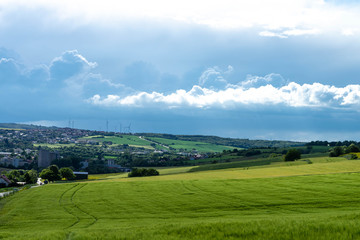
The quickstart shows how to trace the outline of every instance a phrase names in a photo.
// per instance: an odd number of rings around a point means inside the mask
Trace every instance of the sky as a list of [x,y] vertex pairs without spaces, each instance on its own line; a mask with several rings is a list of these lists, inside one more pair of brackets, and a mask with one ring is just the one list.
[[128,131],[130,126],[131,132],[149,132],[179,134],[199,134],[238,138],[303,141],[322,140],[360,140],[360,4],[356,1],[324,0],[254,0],[250,1],[232,0],[133,1],[55,0],[0,0],[0,121],[82,128],[95,130]]

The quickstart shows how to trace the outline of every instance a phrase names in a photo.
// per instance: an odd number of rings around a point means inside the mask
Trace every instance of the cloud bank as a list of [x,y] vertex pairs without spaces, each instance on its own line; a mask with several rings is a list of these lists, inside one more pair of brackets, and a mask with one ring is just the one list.
[[[104,119],[116,119],[117,127],[121,121],[133,123],[137,132],[163,132],[186,134],[206,134],[235,137],[292,139],[296,140],[317,139],[321,136],[332,139],[343,136],[357,139],[358,133],[357,129],[360,112],[360,84],[349,84],[342,86],[320,83],[302,83],[291,81],[279,74],[273,73],[261,76],[254,74],[239,78],[237,74],[238,68],[231,65],[218,66],[213,64],[208,67],[199,68],[188,77],[183,76],[185,87],[178,87],[177,82],[181,77],[166,77],[150,63],[136,61],[126,67],[119,79],[106,78],[98,71],[99,63],[75,50],[65,51],[47,63],[27,67],[16,54],[0,49],[0,101],[8,103],[0,106],[3,121],[28,121],[48,120],[56,122],[66,119],[61,126],[65,126],[68,118],[76,119],[79,127],[99,130]],[[166,82],[171,88],[157,88]],[[133,82],[130,88],[126,80]],[[95,118],[95,123],[90,122]]]
[[108,79],[103,78],[101,74],[94,72],[95,69],[98,63],[89,61],[76,50],[64,51],[60,56],[54,58],[49,64],[42,64],[31,67],[26,67],[19,59],[13,58],[8,58],[0,56],[0,85],[4,89],[11,87],[18,89],[20,91],[29,91],[29,88],[38,92],[46,92],[51,93],[60,92],[67,95],[84,97],[85,96],[92,96],[93,94],[101,92],[106,93],[111,90],[124,88],[123,84],[114,82]]
[[149,107],[186,108],[190,107],[197,108],[209,108],[232,109],[240,107],[255,105],[265,105],[269,106],[276,105],[281,105],[289,107],[333,108],[346,108],[357,109],[360,105],[360,85],[350,85],[343,87],[338,87],[320,84],[321,83],[305,84],[301,85],[291,81],[289,84],[281,87],[275,87],[269,84],[263,86],[246,88],[239,86],[228,87],[223,90],[213,90],[195,85],[190,91],[178,90],[170,94],[166,94],[155,92],[150,93],[142,92],[136,94],[123,97],[116,95],[109,95],[102,97],[98,94],[87,100],[91,103],[98,106],[117,107],[125,106],[130,107]]

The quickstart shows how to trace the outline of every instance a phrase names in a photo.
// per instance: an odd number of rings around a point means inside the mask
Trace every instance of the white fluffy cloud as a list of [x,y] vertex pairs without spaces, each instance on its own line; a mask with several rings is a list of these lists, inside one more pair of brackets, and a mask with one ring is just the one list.
[[238,84],[245,89],[248,88],[255,88],[269,84],[275,87],[281,87],[287,84],[287,81],[279,74],[272,73],[263,77],[259,76],[256,76],[248,75],[245,81],[244,81]]
[[225,87],[228,83],[225,79],[225,76],[229,74],[233,71],[233,66],[229,65],[226,70],[222,70],[220,67],[216,66],[208,68],[203,72],[199,78],[199,85],[203,87],[214,88],[221,88]]
[[243,106],[260,105],[282,105],[290,107],[303,107],[350,108],[358,108],[360,104],[360,85],[350,85],[343,87],[338,87],[320,84],[321,83],[305,84],[302,85],[292,82],[282,87],[275,87],[269,84],[257,87],[245,88],[241,86],[232,86],[225,89],[217,91],[195,86],[190,91],[180,90],[170,94],[166,94],[155,92],[150,93],[142,92],[124,97],[113,95],[109,95],[102,97],[99,95],[95,95],[87,101],[95,105],[106,106],[166,107],[171,108],[183,107],[204,108],[227,108],[232,109]]
[[[0,84],[5,92],[7,88],[22,89],[22,91],[28,91],[45,92],[54,94],[60,92],[60,95],[75,96],[82,98],[87,98],[96,94],[106,94],[120,89],[129,90],[122,84],[103,78],[101,74],[93,72],[98,63],[89,61],[76,50],[64,51],[60,56],[53,59],[50,64],[46,65],[47,64],[36,65],[28,68],[17,59],[11,58],[0,57]],[[18,92],[19,95],[25,95],[22,93]]]
[[73,97],[85,98],[93,95],[96,93],[100,93],[104,94],[113,91],[126,88],[123,84],[114,82],[112,80],[103,78],[101,74],[93,72],[98,63],[89,61],[76,50],[71,50],[69,51],[65,51],[61,56],[54,58],[49,67],[50,71],[51,79],[49,83],[49,88],[54,88],[57,92],[60,88],[61,94],[66,94]]
[[89,62],[86,58],[79,54],[77,50],[70,50],[72,51],[67,51],[63,53],[60,57],[57,57],[51,62],[50,67],[51,77],[56,80],[64,80],[68,78],[72,77],[75,75],[86,73],[90,71],[93,68],[97,66],[97,62]]

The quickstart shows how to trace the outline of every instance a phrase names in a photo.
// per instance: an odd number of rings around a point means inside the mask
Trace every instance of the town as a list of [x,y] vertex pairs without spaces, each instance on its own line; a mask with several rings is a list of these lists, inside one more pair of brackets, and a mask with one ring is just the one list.
[[[184,165],[184,161],[206,158],[208,158],[211,153],[200,152],[194,148],[188,149],[176,149],[151,139],[140,136],[110,132],[93,131],[70,128],[62,128],[33,126],[28,129],[20,129],[0,128],[0,167],[12,168],[31,169],[40,170],[47,167],[55,162],[60,166],[72,167],[75,170],[84,171],[88,171],[92,173],[99,173],[125,171],[134,166],[159,166]],[[120,139],[124,139],[123,144],[115,143]]]

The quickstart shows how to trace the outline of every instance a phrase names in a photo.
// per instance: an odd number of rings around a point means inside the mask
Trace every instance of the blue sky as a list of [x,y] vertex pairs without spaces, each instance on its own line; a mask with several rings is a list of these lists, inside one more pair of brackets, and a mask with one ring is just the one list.
[[359,116],[360,96],[359,74],[360,70],[360,5],[353,1],[294,0],[260,1],[211,0],[207,1],[130,1],[90,1],[1,0],[0,5],[0,99],[0,122],[28,122],[64,126],[68,126],[68,120],[75,121],[75,127],[105,130],[108,119],[110,131],[131,124],[132,131],[186,134],[201,134],[254,139],[318,140],[360,140]]

